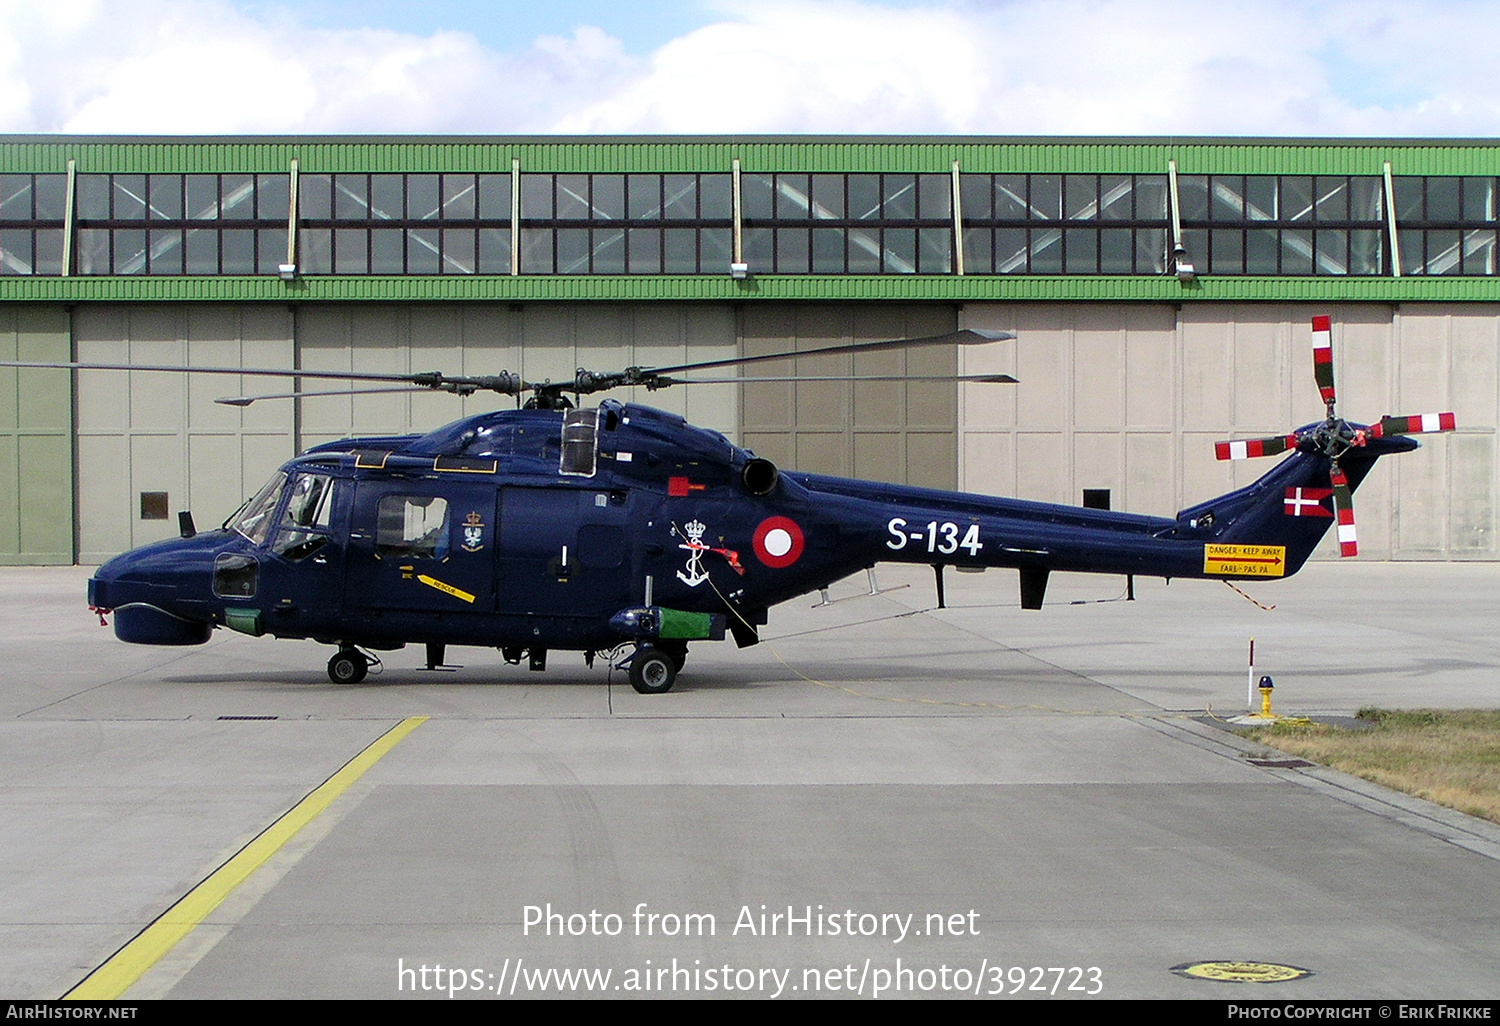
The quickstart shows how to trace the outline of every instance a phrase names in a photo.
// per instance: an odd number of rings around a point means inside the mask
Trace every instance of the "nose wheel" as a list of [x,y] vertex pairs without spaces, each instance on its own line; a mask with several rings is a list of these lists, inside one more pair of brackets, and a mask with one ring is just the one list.
[[643,646],[638,648],[630,664],[629,677],[632,687],[641,694],[661,694],[670,690],[675,680],[678,666],[671,654],[650,646]]
[[366,677],[369,666],[368,659],[355,648],[342,649],[331,658],[327,665],[328,676],[333,683],[350,685],[359,683]]

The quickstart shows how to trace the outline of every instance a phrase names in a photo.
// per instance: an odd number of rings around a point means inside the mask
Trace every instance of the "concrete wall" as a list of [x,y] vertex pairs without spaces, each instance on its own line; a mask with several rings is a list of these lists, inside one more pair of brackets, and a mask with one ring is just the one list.
[[[73,467],[71,382],[68,370],[0,369],[0,498],[0,565],[29,564],[69,564],[73,562]],[[15,305],[0,309],[0,360],[66,362],[70,360],[69,314],[61,307]]]

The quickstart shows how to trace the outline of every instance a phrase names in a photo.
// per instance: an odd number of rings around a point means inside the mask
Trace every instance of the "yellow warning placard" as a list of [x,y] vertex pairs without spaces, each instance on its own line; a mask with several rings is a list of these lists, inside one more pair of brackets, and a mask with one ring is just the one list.
[[1206,544],[1204,554],[1204,574],[1211,574],[1248,577],[1282,577],[1285,573],[1285,546],[1274,546]]
[[424,574],[418,574],[417,580],[428,586],[471,604],[475,602],[476,596],[463,590]]

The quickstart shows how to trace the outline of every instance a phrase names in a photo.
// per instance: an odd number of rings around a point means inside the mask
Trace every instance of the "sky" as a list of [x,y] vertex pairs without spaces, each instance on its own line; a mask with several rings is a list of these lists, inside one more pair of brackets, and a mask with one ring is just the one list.
[[1500,90],[1493,85],[1493,41],[1500,37],[1500,5],[1468,0],[1203,0],[1189,5],[1140,0],[703,0],[510,2],[506,0],[310,0],[304,3],[212,0],[0,0],[0,133],[217,135],[222,134],[785,134],[1488,137],[1500,135]]

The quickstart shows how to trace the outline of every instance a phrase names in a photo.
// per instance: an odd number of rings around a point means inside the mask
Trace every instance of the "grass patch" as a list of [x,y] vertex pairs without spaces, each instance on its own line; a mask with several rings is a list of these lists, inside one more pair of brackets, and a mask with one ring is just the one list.
[[1358,718],[1375,724],[1373,729],[1360,730],[1316,724],[1298,726],[1279,724],[1246,732],[1249,739],[1297,756],[1500,824],[1500,710],[1386,710],[1367,708],[1359,711]]

